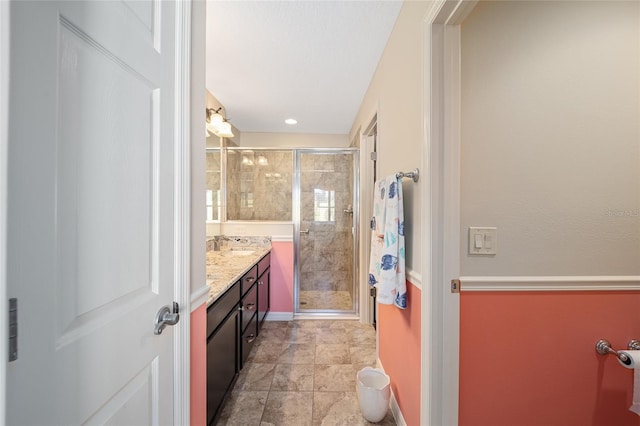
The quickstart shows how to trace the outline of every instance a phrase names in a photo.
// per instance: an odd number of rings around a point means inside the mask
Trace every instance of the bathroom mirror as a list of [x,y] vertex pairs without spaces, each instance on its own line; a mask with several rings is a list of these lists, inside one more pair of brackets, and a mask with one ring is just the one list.
[[292,194],[293,158],[291,150],[246,149],[234,148],[227,148],[227,170],[226,183],[227,203],[227,220],[286,221],[292,221]]
[[222,139],[214,135],[206,138],[206,177],[205,188],[206,222],[214,222],[221,221],[223,204],[222,195],[222,180],[221,147]]

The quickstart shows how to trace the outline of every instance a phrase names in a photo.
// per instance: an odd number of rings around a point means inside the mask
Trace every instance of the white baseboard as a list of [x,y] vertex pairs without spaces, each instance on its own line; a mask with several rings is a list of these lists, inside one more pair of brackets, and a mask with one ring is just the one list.
[[407,424],[403,417],[402,413],[395,397],[392,390],[391,394],[390,403],[392,414],[396,422],[396,425],[401,426],[407,426]]
[[292,321],[294,318],[293,312],[271,312],[271,311],[265,316],[265,321]]
[[[391,388],[390,407],[391,411],[396,423],[396,425],[401,426],[408,426],[403,416],[394,394]],[[379,358],[378,358],[376,363],[378,368],[379,368],[383,371],[385,371]]]

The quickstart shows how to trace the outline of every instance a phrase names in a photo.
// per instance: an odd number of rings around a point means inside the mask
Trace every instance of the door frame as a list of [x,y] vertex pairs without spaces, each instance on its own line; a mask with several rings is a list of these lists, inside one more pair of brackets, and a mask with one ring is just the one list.
[[421,319],[421,425],[458,425],[459,359],[459,318],[460,306],[459,293],[451,293],[450,280],[458,277],[460,261],[460,83],[460,42],[461,24],[475,6],[478,1],[454,0],[437,0],[430,4],[423,19],[423,132],[424,136],[422,166],[428,181],[423,187],[422,222],[425,228],[422,246],[423,258],[421,268],[429,278],[429,285],[421,293],[422,314]]
[[191,150],[191,54],[192,0],[183,0],[175,3],[175,103],[174,107],[175,121],[174,182],[174,298],[180,305],[181,318],[174,330],[173,345],[174,350],[173,383],[174,424],[190,424],[190,342],[191,286],[190,282],[191,246]]
[[[9,7],[9,2],[0,1],[0,303],[7,307],[6,257],[7,253],[7,235],[6,231],[7,215],[7,187],[8,165],[7,161],[8,147],[8,109],[9,87],[9,36],[10,32]],[[8,349],[7,345],[8,335],[8,320],[7,315],[0,315],[0,423],[6,423],[6,373],[8,358]]]
[[368,272],[370,252],[370,216],[373,209],[373,188],[371,184],[375,172],[370,155],[373,151],[373,147],[371,143],[371,137],[376,137],[372,133],[378,122],[378,109],[376,104],[375,110],[371,115],[367,125],[364,130],[358,132],[359,140],[359,156],[360,160],[359,187],[359,227],[360,231],[359,248],[358,276],[360,299],[360,310],[359,314],[361,323],[371,324],[375,323],[375,306],[372,298],[370,295],[370,286],[368,283]]
[[[174,192],[176,197],[174,203],[174,298],[181,306],[182,318],[173,331],[174,364],[173,368],[174,384],[173,400],[174,408],[173,424],[190,424],[190,418],[190,270],[190,202],[191,198],[190,125],[191,21],[191,0],[185,0],[176,3],[175,41],[176,55],[175,80],[175,157]],[[8,131],[9,66],[10,2],[0,2],[0,299],[0,303],[7,303],[6,261],[7,249],[6,221],[7,217],[7,173]],[[6,419],[6,369],[8,360],[7,335],[8,326],[6,315],[1,315],[0,323],[0,424]]]

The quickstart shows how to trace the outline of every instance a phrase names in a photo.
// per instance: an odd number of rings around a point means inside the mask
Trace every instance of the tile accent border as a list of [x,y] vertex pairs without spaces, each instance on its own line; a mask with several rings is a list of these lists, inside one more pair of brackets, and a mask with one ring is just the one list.
[[501,291],[636,291],[640,290],[640,276],[497,276],[493,277],[460,277],[461,284],[460,292],[474,291],[478,292]]

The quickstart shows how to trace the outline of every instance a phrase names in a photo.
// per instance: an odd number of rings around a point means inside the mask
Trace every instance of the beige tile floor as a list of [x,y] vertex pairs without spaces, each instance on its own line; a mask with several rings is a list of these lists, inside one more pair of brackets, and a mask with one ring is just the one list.
[[[218,423],[222,425],[291,426],[319,425],[332,426],[371,425],[361,415],[356,392],[355,374],[365,366],[376,366],[375,331],[370,325],[364,325],[355,320],[297,320],[289,322],[265,322],[247,363],[240,374],[229,399],[226,403]],[[380,425],[396,425],[390,410]]]
[[350,292],[346,291],[323,290],[319,291],[315,290],[301,290],[299,294],[300,306],[300,310],[336,310],[353,311],[354,309],[353,303]]

